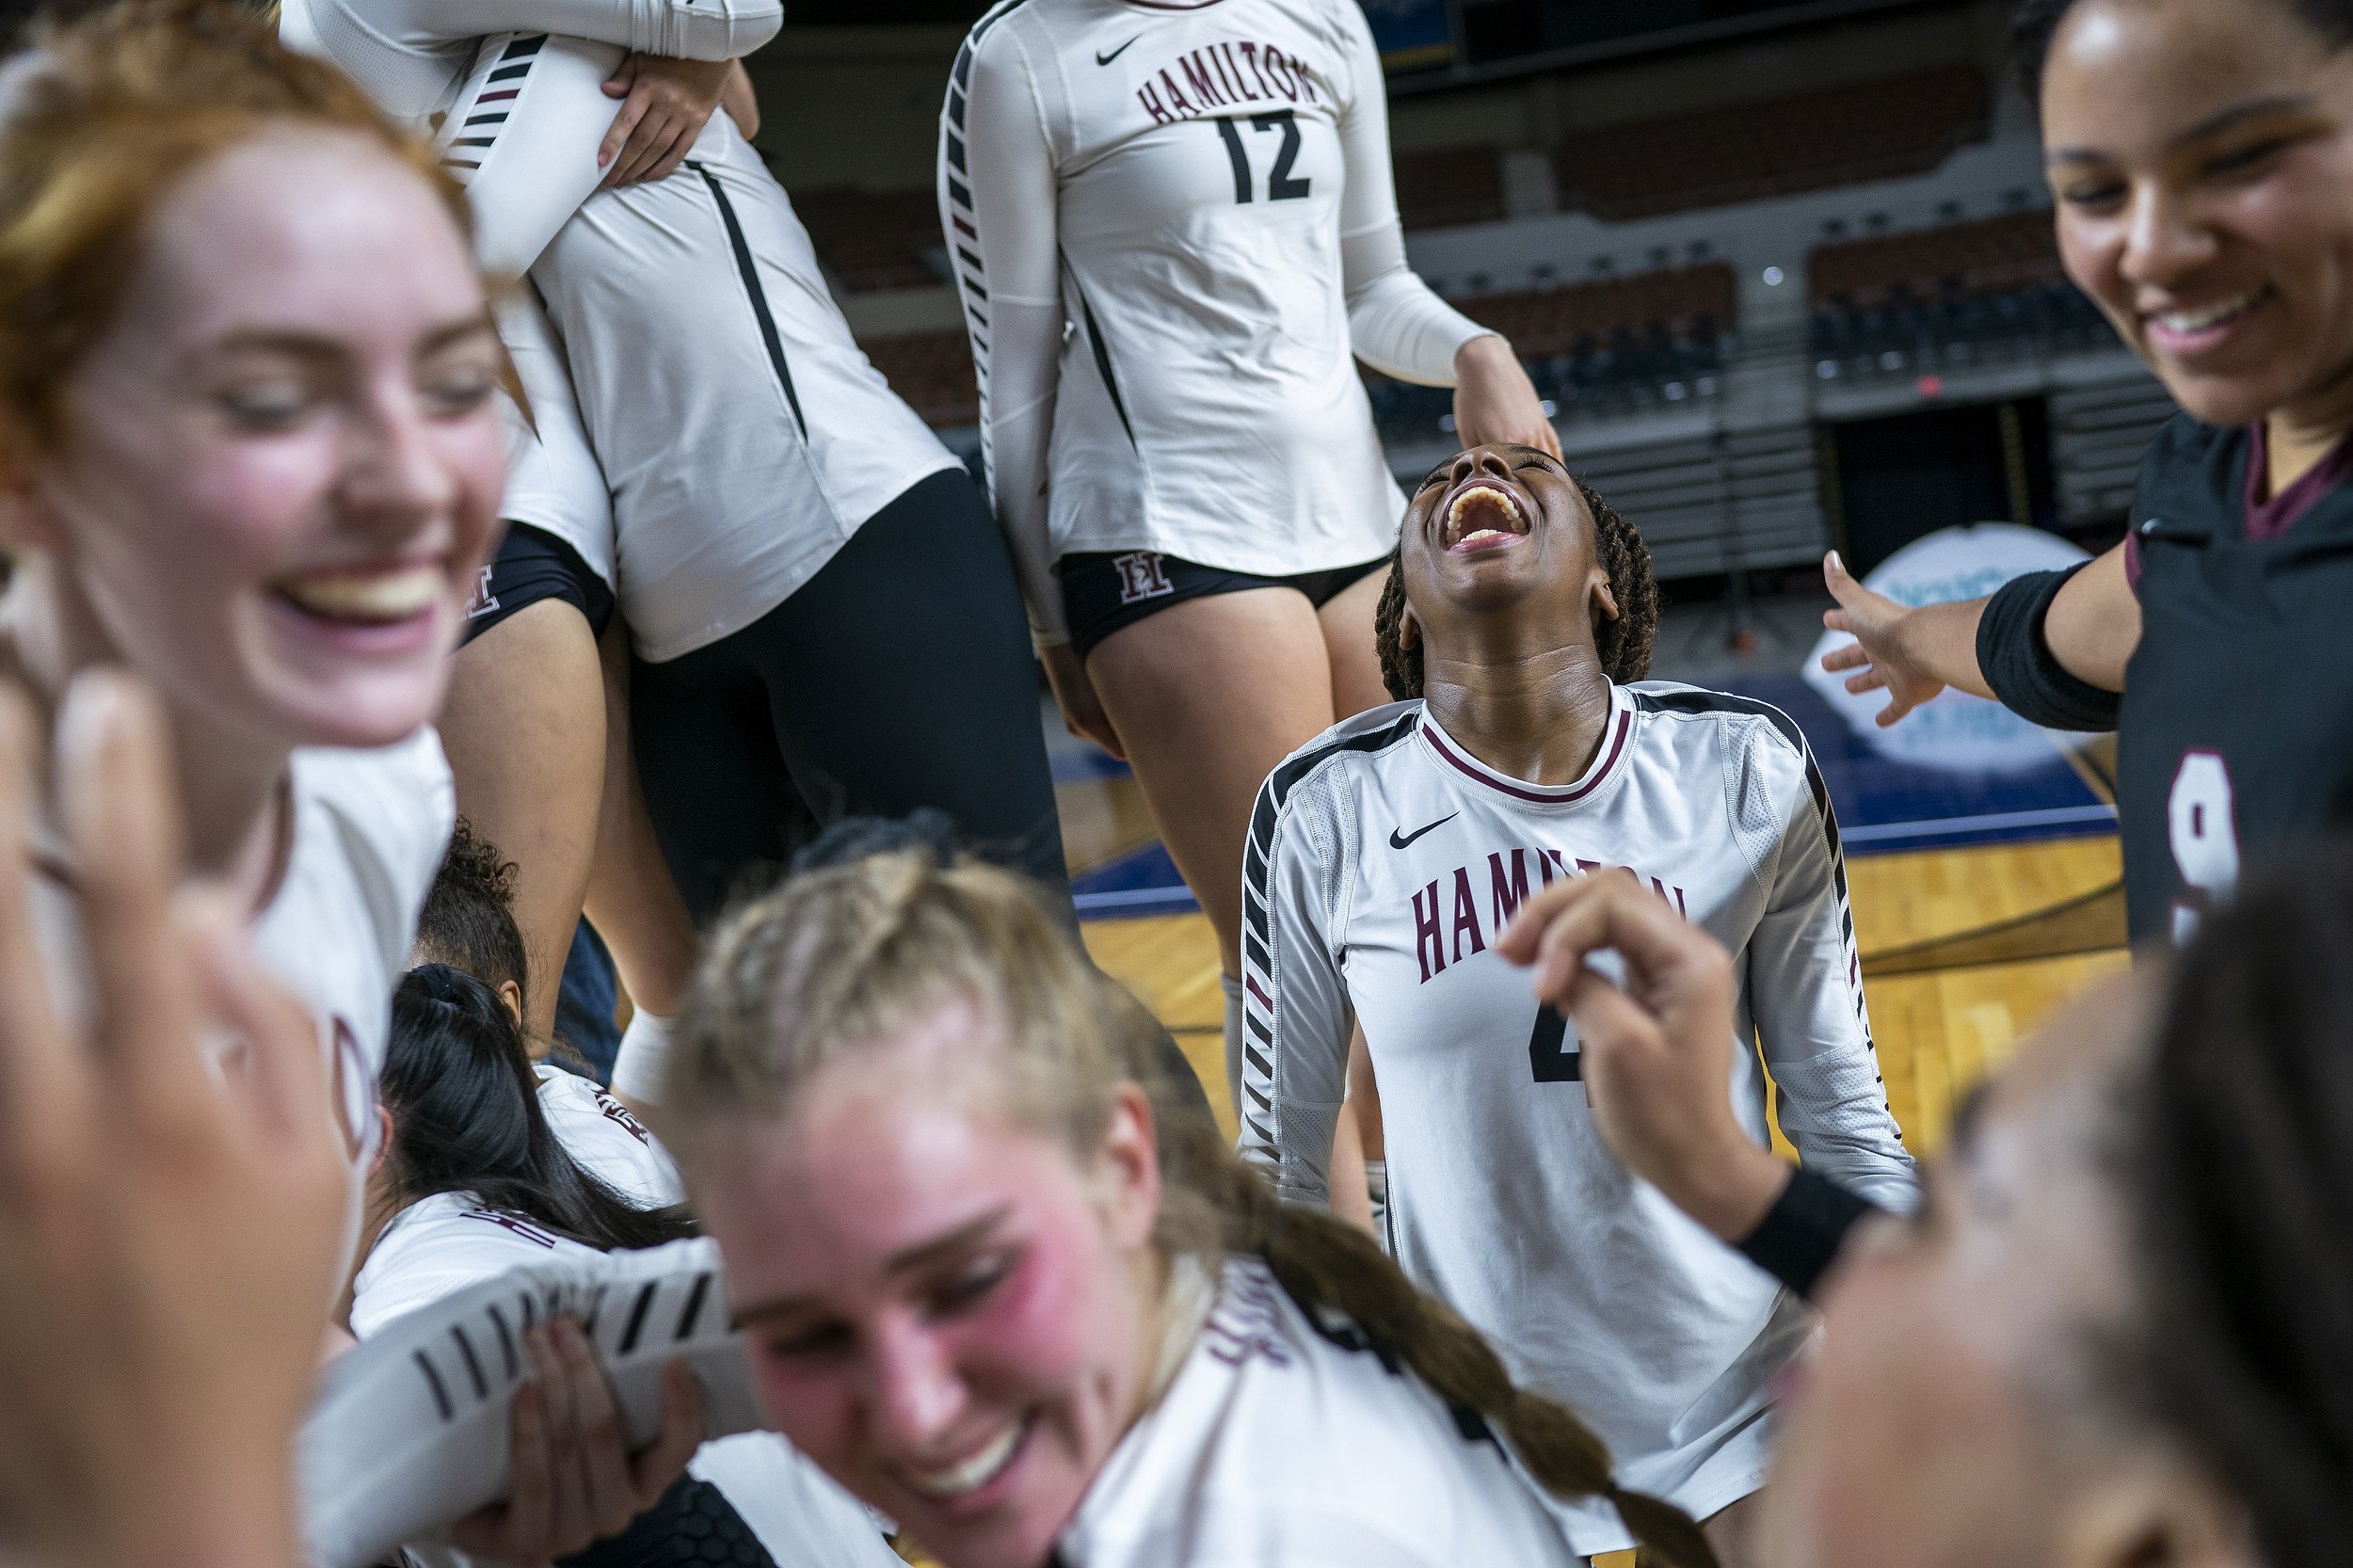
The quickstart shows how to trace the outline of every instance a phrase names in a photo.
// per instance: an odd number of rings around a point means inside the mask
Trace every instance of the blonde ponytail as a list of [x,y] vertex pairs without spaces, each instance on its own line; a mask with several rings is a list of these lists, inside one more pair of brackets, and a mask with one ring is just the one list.
[[1059,1135],[1082,1158],[1100,1145],[1122,1080],[1147,1087],[1158,1117],[1163,1192],[1155,1240],[1166,1256],[1193,1255],[1214,1274],[1226,1253],[1257,1254],[1313,1323],[1412,1373],[1471,1430],[1492,1431],[1542,1489],[1562,1500],[1609,1497],[1643,1548],[1646,1560],[1676,1568],[1717,1568],[1700,1528],[1672,1505],[1616,1486],[1606,1445],[1562,1405],[1517,1387],[1493,1347],[1451,1308],[1416,1288],[1367,1236],[1321,1212],[1287,1207],[1198,1112],[1183,1107],[1158,1074],[1155,1024],[1134,998],[1098,974],[1016,875],[968,861],[943,868],[928,851],[877,856],[798,877],[724,921],[677,1027],[666,1100],[680,1153],[692,1168],[714,1128],[730,1119],[781,1116],[809,1075],[944,1002],[964,998],[995,1011],[1005,1037],[998,1091],[1020,1125]]

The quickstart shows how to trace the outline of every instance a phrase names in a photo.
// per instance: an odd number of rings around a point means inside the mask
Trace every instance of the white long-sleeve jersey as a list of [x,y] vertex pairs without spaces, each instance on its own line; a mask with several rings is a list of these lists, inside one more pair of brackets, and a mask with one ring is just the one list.
[[937,192],[980,382],[984,441],[995,505],[1013,546],[1034,632],[1043,643],[1067,638],[1053,562],[1068,552],[1145,549],[1227,569],[1279,577],[1368,562],[1391,549],[1404,501],[1387,472],[1351,354],[1401,379],[1450,386],[1456,349],[1483,331],[1446,305],[1407,268],[1394,196],[1381,66],[1357,0],[1225,0],[1192,7],[1135,0],[1003,0],[973,28],[957,57],[942,118]]
[[[557,534],[615,586],[639,654],[671,660],[750,625],[812,578],[862,522],[919,480],[959,464],[868,361],[826,290],[813,249],[783,190],[726,113],[710,118],[686,165],[663,180],[603,190],[594,155],[617,106],[599,85],[649,27],[664,37],[649,52],[714,58],[745,52],[776,29],[764,0],[287,0],[280,28],[297,48],[312,41],[395,113],[441,108],[445,163],[467,187],[485,270],[527,276],[546,312],[545,328],[524,303],[500,316],[533,401],[536,430],[514,423],[507,515]],[[655,25],[645,19],[674,5],[694,21]],[[482,37],[497,26],[543,29]],[[531,330],[552,328],[552,353]]]
[[[1351,1017],[1361,1022],[1380,1085],[1388,1176],[1388,1244],[1402,1268],[1490,1336],[1524,1382],[1577,1409],[1611,1446],[1622,1481],[1705,1517],[1762,1484],[1769,1440],[1769,1381],[1807,1332],[1805,1308],[1619,1164],[1592,1127],[1572,1029],[1531,998],[1527,975],[1489,950],[1520,902],[1553,877],[1623,865],[1733,952],[1739,978],[1731,1100],[1752,1137],[1766,1142],[1766,1084],[1753,1038],[1779,1087],[1779,1121],[1807,1164],[1893,1208],[1913,1202],[1914,1174],[1887,1105],[1868,1029],[1835,821],[1819,774],[1795,724],[1768,704],[1666,682],[1613,687],[1608,727],[1590,772],[1569,786],[1535,786],[1487,768],[1413,701],[1374,710],[1336,727],[1278,767],[1258,795],[1245,854],[1245,1035],[1240,1101],[1242,1155],[1268,1170],[1287,1201],[1323,1205],[1335,1121],[1344,1096]],[[1588,1554],[1631,1545],[1613,1513],[1566,1510],[1572,1541]]]
[[[1053,1562],[1066,1568],[1584,1568],[1531,1485],[1479,1427],[1463,1422],[1420,1382],[1314,1325],[1257,1257],[1229,1256],[1212,1307],[1161,1397],[1114,1447],[1060,1539]],[[1208,1291],[1211,1285],[1188,1259],[1176,1271],[1180,1289]]]

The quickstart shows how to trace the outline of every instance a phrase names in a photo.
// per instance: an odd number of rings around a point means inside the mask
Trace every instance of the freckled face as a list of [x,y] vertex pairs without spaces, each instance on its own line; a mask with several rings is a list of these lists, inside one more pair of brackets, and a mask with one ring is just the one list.
[[177,711],[210,721],[184,729],[240,744],[374,745],[396,741],[434,715],[466,598],[491,545],[504,475],[503,436],[492,401],[500,360],[469,249],[439,200],[419,176],[356,135],[292,131],[261,135],[194,171],[161,204],[116,318],[71,378],[66,447],[37,465],[23,548],[52,553],[119,656],[157,685]]
[[702,1216],[722,1249],[762,1397],[779,1429],[847,1488],[898,1520],[952,1568],[1036,1568],[1131,1418],[1144,1375],[1134,1264],[1150,1228],[1108,1213],[1102,1174],[1082,1170],[1061,1145],[981,1110],[964,1074],[938,1070],[940,1044],[984,1055],[994,1024],[970,1005],[957,1002],[920,1021],[902,1048],[869,1051],[823,1070],[789,1122],[728,1133],[696,1183]]

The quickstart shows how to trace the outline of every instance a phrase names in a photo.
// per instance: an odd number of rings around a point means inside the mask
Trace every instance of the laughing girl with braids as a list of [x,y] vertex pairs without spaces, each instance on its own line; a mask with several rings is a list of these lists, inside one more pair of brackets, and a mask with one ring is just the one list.
[[1571,1568],[1579,1561],[1529,1484],[1564,1496],[1607,1496],[1663,1565],[1712,1568],[1714,1558],[1691,1522],[1658,1501],[1616,1489],[1604,1446],[1565,1408],[1516,1387],[1494,1351],[1456,1315],[1409,1284],[1363,1234],[1321,1214],[1285,1208],[1201,1118],[1160,1115],[1151,1018],[1090,968],[1072,936],[1005,872],[898,852],[804,874],[738,914],[715,936],[676,1038],[665,1097],[696,1208],[719,1243],[764,1406],[795,1446],[954,1568]]
[[[1270,1175],[1285,1202],[1325,1208],[1352,1022],[1360,1025],[1381,1096],[1388,1183],[1383,1241],[1406,1274],[1493,1339],[1527,1386],[1579,1411],[1618,1458],[1617,1479],[1704,1520],[1727,1561],[1747,1561],[1745,1500],[1763,1484],[1774,1431],[1769,1385],[1810,1332],[1810,1313],[1625,1169],[1593,1128],[1576,1035],[1493,948],[1516,908],[1549,882],[1616,865],[1739,955],[1738,1052],[1726,1092],[1748,1138],[1768,1143],[1765,1063],[1780,1085],[1779,1121],[1808,1164],[1890,1208],[1910,1208],[1915,1180],[1881,1089],[1865,1012],[1836,825],[1801,734],[1778,710],[1746,698],[1645,680],[1658,600],[1641,536],[1547,452],[1496,444],[1467,451],[1430,473],[1408,509],[1376,626],[1392,704],[1338,726],[1283,763],[1259,792],[1245,865],[1247,1048],[1239,1102],[1242,1156]],[[1618,1517],[1589,1503],[1561,1509],[1576,1549],[1591,1554],[1631,1544]]]

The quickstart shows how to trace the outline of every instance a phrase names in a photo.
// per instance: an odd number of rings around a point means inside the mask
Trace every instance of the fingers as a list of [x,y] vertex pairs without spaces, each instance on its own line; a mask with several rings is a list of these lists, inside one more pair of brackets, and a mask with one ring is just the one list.
[[1874,666],[1849,678],[1842,683],[1849,693],[1860,694],[1885,687],[1888,683],[1885,675]]
[[71,1154],[85,1098],[92,1090],[89,1064],[78,1057],[53,1010],[30,901],[39,727],[30,706],[16,686],[0,686],[0,1107],[7,1107],[6,1158],[41,1169],[49,1159]]
[[1833,596],[1843,606],[1848,604],[1851,596],[1863,590],[1848,571],[1838,552],[1833,550],[1826,553],[1823,562],[1825,584]]
[[658,113],[648,112],[628,142],[607,177],[607,185],[617,187],[658,177],[682,160],[693,140],[687,121],[667,108]]
[[1891,727],[1909,713],[1914,705],[1896,696],[1875,717],[1875,723],[1881,728]]
[[1539,997],[1563,1007],[1574,997],[1589,955],[1605,949],[1616,950],[1627,965],[1629,984],[1638,991],[1655,985],[1682,967],[1706,962],[1720,950],[1706,934],[1689,922],[1622,867],[1554,883],[1527,903],[1495,945],[1508,958],[1534,968],[1533,988]]
[[201,1113],[208,1075],[201,1051],[191,961],[172,915],[182,848],[163,717],[145,690],[122,676],[103,672],[81,677],[68,691],[59,721],[58,794],[82,894],[85,930],[100,1018],[96,1043],[126,1101],[159,1122]]
[[[1870,657],[1860,642],[1841,646],[1824,654],[1819,666],[1830,672],[1865,666],[1870,663]],[[1826,623],[1833,616],[1825,615]],[[1831,630],[1848,630],[1842,626]]]
[[[557,1344],[570,1393],[583,1515],[590,1540],[605,1538],[625,1528],[641,1509],[627,1453],[627,1437],[607,1380],[586,1336],[568,1320],[557,1325]],[[573,1550],[587,1543],[567,1541],[563,1549]]]
[[[617,112],[599,149],[598,163],[600,168],[609,168],[627,144],[639,122],[648,111],[648,105],[643,95],[631,92]],[[605,85],[607,92],[612,90],[613,83],[609,82]]]
[[694,145],[694,136],[681,134],[672,141],[668,150],[638,178],[641,182],[651,183],[666,178],[681,165]]
[[675,1359],[664,1364],[662,1374],[662,1426],[654,1444],[632,1463],[633,1488],[640,1510],[652,1505],[679,1477],[703,1441],[705,1427],[704,1393],[700,1380],[683,1359]]
[[638,56],[632,54],[625,56],[611,77],[602,82],[601,87],[606,95],[615,98],[625,98],[633,85],[638,72]]

